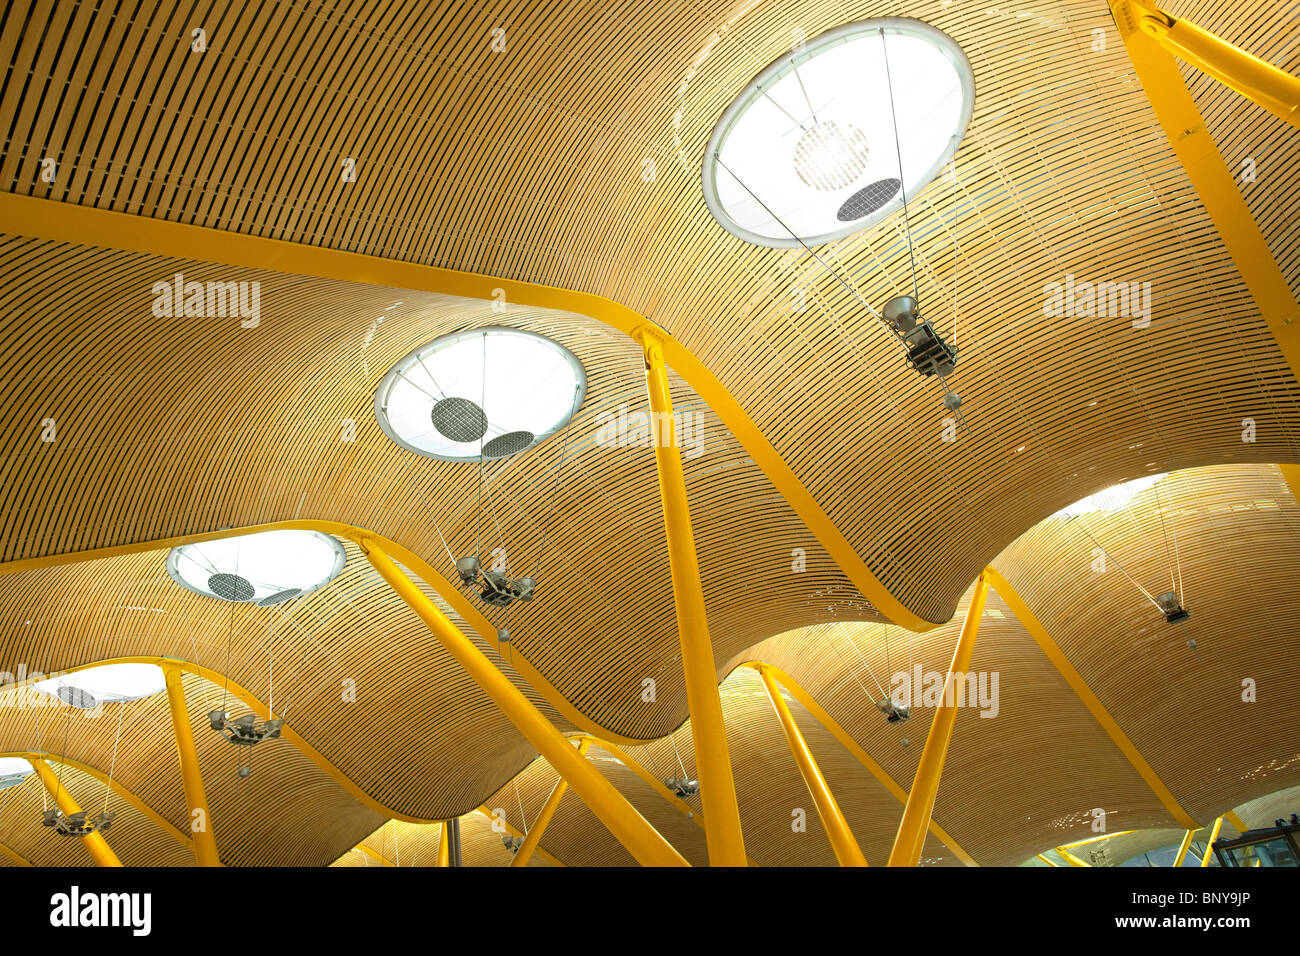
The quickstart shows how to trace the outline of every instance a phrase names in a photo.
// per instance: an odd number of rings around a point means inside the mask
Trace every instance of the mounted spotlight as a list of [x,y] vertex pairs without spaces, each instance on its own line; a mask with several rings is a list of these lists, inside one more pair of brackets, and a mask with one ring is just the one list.
[[691,797],[698,795],[700,791],[699,781],[682,777],[684,778],[670,778],[665,781],[665,786],[677,796],[680,798]]
[[910,707],[896,704],[892,699],[887,696],[879,701],[877,706],[885,716],[888,723],[897,724],[905,722],[910,718]]
[[[890,300],[881,311],[882,317],[894,330],[907,349],[907,361],[909,366],[923,375],[945,377],[953,373],[957,361],[958,349],[946,343],[930,322],[921,317],[917,300],[909,295],[902,295]],[[945,396],[945,405],[952,411],[960,404],[960,399],[951,393]]]
[[341,543],[330,535],[311,530],[282,529],[178,546],[169,553],[166,565],[168,573],[176,583],[195,593],[231,602],[251,602],[263,606],[272,606],[318,590],[334,579],[346,563],[346,553]]
[[[258,724],[256,715],[251,713],[232,719],[227,712],[216,710],[208,713],[211,728],[221,734],[228,742],[238,747],[250,748],[267,740],[280,738],[285,721],[281,718],[275,718]],[[237,774],[240,778],[248,778],[251,773],[251,764],[246,760],[238,767]]]
[[53,828],[58,835],[72,837],[83,837],[96,832],[105,832],[111,828],[114,814],[106,810],[90,818],[85,810],[69,815],[64,815],[60,809],[52,808],[44,811],[42,822],[43,826]]
[[1183,607],[1178,596],[1175,592],[1168,592],[1158,595],[1155,600],[1165,615],[1167,622],[1172,623],[1184,620],[1190,617],[1190,612]]
[[450,462],[505,458],[531,448],[566,425],[582,404],[587,382],[582,365],[567,348],[544,336],[513,328],[483,327],[445,335],[407,355],[386,374],[375,394],[374,407],[379,425],[394,442],[418,454]]
[[517,854],[522,845],[524,838],[519,836],[513,835],[507,833],[502,835],[502,842],[504,847],[513,854]]
[[[504,608],[517,601],[528,602],[532,600],[536,584],[532,577],[509,578],[505,573],[483,569],[480,560],[473,556],[458,558],[456,562],[457,571],[463,584],[478,591],[481,600],[492,606]],[[506,630],[503,642],[510,640]]]

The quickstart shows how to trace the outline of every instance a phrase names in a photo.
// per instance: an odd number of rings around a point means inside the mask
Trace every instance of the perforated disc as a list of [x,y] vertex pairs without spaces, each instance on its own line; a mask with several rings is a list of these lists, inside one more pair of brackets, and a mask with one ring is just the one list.
[[901,181],[895,177],[876,181],[871,183],[849,196],[837,211],[837,219],[842,222],[852,222],[865,217],[885,206],[901,188]]
[[98,705],[98,701],[93,694],[75,686],[65,685],[57,688],[57,696],[65,703],[75,708],[86,710],[92,710]]
[[458,442],[477,442],[486,432],[488,425],[486,414],[479,405],[467,399],[455,397],[448,397],[437,402],[431,411],[431,420],[435,429],[447,439]]
[[485,444],[482,451],[484,458],[500,458],[515,454],[529,447],[534,441],[535,437],[533,432],[521,430],[505,433],[494,438]]
[[257,602],[258,606],[263,607],[269,607],[284,603],[301,595],[302,591],[298,588],[290,588],[272,594],[262,599]]
[[236,574],[219,572],[210,576],[207,582],[208,589],[216,596],[229,601],[235,602],[250,601],[254,596],[255,590],[252,584],[245,578]]

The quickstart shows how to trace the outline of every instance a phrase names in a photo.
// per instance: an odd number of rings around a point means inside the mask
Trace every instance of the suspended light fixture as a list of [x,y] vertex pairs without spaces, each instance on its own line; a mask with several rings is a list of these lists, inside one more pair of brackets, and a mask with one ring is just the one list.
[[929,24],[906,18],[880,18],[847,24],[828,31],[777,60],[755,77],[721,117],[707,146],[703,168],[703,191],[709,210],[726,230],[750,243],[776,248],[818,245],[856,233],[883,220],[929,183],[954,155],[973,113],[974,81],[970,63],[954,40]]
[[375,395],[375,413],[381,427],[393,441],[412,452],[441,460],[462,461],[503,458],[525,451],[561,429],[582,405],[587,381],[582,365],[567,348],[544,336],[518,329],[489,327],[467,330],[439,338],[404,357],[385,375]]
[[168,573],[176,583],[195,593],[232,602],[255,602],[262,606],[270,606],[316,591],[335,578],[346,562],[346,553],[341,543],[331,536],[311,530],[283,529],[178,546],[169,553],[166,565]]
[[[732,234],[754,244],[775,248],[804,248],[904,347],[909,367],[944,384],[944,407],[960,416],[961,397],[946,384],[958,361],[954,329],[951,342],[922,314],[907,210],[908,196],[918,194],[955,155],[973,113],[974,81],[970,63],[951,37],[920,21],[903,18],[879,18],[834,28],[777,60],[755,78],[721,117],[707,146],[702,170],[705,201],[717,221]],[[863,297],[854,284],[811,248],[850,235],[880,222],[899,208],[903,209],[911,271],[911,294],[896,295],[877,310]]]
[[33,689],[58,699],[64,703],[77,709],[92,710],[105,703],[119,703],[146,698],[162,692],[165,688],[165,679],[162,669],[156,665],[145,663],[121,663],[96,666],[54,677],[32,684]]

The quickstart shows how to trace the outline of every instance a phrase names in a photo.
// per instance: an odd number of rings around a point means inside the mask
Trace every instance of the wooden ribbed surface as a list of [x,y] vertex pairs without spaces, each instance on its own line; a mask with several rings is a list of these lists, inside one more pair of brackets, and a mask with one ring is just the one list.
[[[1141,92],[1103,3],[1033,0],[1011,12],[928,2],[907,11],[950,33],[969,54],[978,84],[975,116],[958,158],[959,189],[938,181],[915,199],[911,224],[923,302],[944,329],[960,314],[958,389],[972,433],[944,444],[939,390],[903,368],[901,353],[811,257],[744,246],[711,221],[699,192],[698,157],[721,111],[762,66],[788,48],[792,24],[813,35],[844,21],[900,12],[885,2],[775,2],[740,11],[728,0],[673,7],[569,1],[506,13],[385,1],[323,8],[277,3],[196,12],[171,4],[14,3],[0,28],[3,189],[62,202],[601,293],[643,312],[679,337],[737,397],[882,582],[920,616],[943,621],[990,560],[1014,584],[1187,809],[1200,818],[1293,780],[1295,725],[1294,501],[1267,462],[1300,461],[1300,393]],[[8,231],[0,240],[0,554],[4,561],[297,517],[332,518],[374,529],[441,563],[435,520],[457,552],[474,540],[474,467],[417,459],[390,444],[372,419],[372,390],[395,360],[444,331],[498,322],[552,334],[584,361],[591,387],[563,461],[538,600],[509,620],[516,649],[595,724],[635,738],[667,735],[687,717],[651,452],[594,447],[598,412],[645,405],[639,349],[592,319],[537,309],[494,314],[485,303],[31,239]],[[353,552],[341,581],[294,607],[298,628],[284,642],[294,726],[359,786],[389,807],[429,819],[468,811],[530,764],[534,755]],[[706,452],[686,465],[720,677],[741,660],[767,658],[800,681],[906,787],[930,716],[918,707],[906,750],[867,699],[851,638],[879,673],[905,652],[907,636],[862,603],[724,428],[678,380],[676,405],[705,415]],[[1071,838],[1099,802],[1119,827],[1162,826],[1166,813],[1013,620],[993,600],[975,666],[1003,673],[1001,717],[962,715],[935,817],[982,863],[1019,862],[1033,848]],[[127,654],[171,654],[225,670],[226,609],[176,589],[154,554],[0,577],[0,666],[54,669]],[[1172,482],[1192,621],[1166,626],[1124,580],[1086,575],[1092,547],[1049,514],[1109,483],[1146,473],[1232,463]],[[283,744],[274,746],[251,783],[275,795],[274,812],[239,802],[220,763],[209,771],[230,823],[226,862],[328,863],[381,822]],[[790,802],[805,798],[768,705],[742,670],[725,687],[751,856],[762,863],[827,861],[822,835],[788,833]],[[1259,179],[1242,191],[1293,288],[1300,286],[1294,131],[1189,71],[1194,93],[1230,166],[1254,155]],[[561,449],[560,437],[493,472],[516,560],[538,561]],[[190,278],[261,281],[264,324],[152,318],[150,286],[180,270]],[[821,251],[875,304],[910,286],[901,217]],[[874,864],[888,845],[899,807],[797,710]],[[1152,283],[1154,321],[1043,317],[1044,284],[1065,278]],[[1222,12],[1203,2],[1173,9],[1294,71],[1297,23],[1274,5],[1253,0]],[[120,769],[167,819],[184,821],[164,705],[142,702],[138,756]],[[1159,521],[1141,511],[1088,525],[1138,578],[1160,579]],[[619,861],[567,799],[551,849],[561,860]],[[237,621],[229,672],[247,687],[262,688],[264,627]],[[943,671],[961,618],[913,640],[915,660]],[[104,766],[112,738],[88,729],[78,759]],[[0,713],[0,745],[29,748],[22,718]],[[632,753],[677,773],[666,739]],[[1238,702],[1242,677],[1259,681],[1259,703]],[[208,53],[189,52],[191,26],[210,33]],[[60,161],[53,187],[38,179],[42,156]],[[338,181],[345,156],[358,158],[358,182]],[[198,719],[211,690],[187,681]],[[338,700],[343,677],[358,681],[358,703]],[[791,311],[792,287],[807,288],[810,309]],[[507,28],[507,54],[490,51],[495,26]],[[58,422],[58,442],[40,443],[42,419]],[[357,442],[338,441],[343,418],[356,420]],[[644,678],[657,680],[657,703],[640,702]],[[1245,417],[1256,420],[1257,442],[1240,441]],[[1106,50],[1090,49],[1095,28],[1109,30]],[[789,572],[800,547],[810,570]],[[691,761],[687,724],[677,748]]]

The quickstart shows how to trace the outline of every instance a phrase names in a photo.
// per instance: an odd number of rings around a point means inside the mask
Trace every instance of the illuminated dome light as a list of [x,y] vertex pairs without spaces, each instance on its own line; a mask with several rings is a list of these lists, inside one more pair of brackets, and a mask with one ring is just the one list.
[[424,456],[451,461],[506,457],[531,448],[566,425],[581,405],[586,391],[586,374],[574,354],[555,341],[528,331],[489,326],[440,337],[403,358],[385,375],[375,395],[375,415],[386,434],[400,446]]
[[162,670],[158,665],[142,663],[103,664],[33,683],[33,688],[78,709],[91,710],[104,703],[120,703],[150,697],[165,690],[165,678]]
[[703,191],[710,213],[733,235],[760,246],[788,248],[824,243],[853,234],[884,219],[929,183],[955,154],[973,112],[974,80],[969,62],[954,40],[928,24],[905,18],[880,18],[844,25],[827,32],[770,65],[751,82],[720,119],[707,146],[703,163]]
[[178,584],[195,593],[234,602],[255,602],[263,606],[270,606],[318,590],[336,577],[346,562],[346,553],[339,541],[329,535],[310,530],[284,529],[178,546],[169,553],[166,565],[168,573]]
[[1154,485],[1166,477],[1167,472],[1139,478],[1103,489],[1055,513],[1054,517],[1075,517],[1087,514],[1106,514],[1115,512],[1127,507],[1138,494]]
[[0,757],[0,791],[16,786],[20,786],[29,775],[35,771],[32,766],[26,759],[15,757]]

